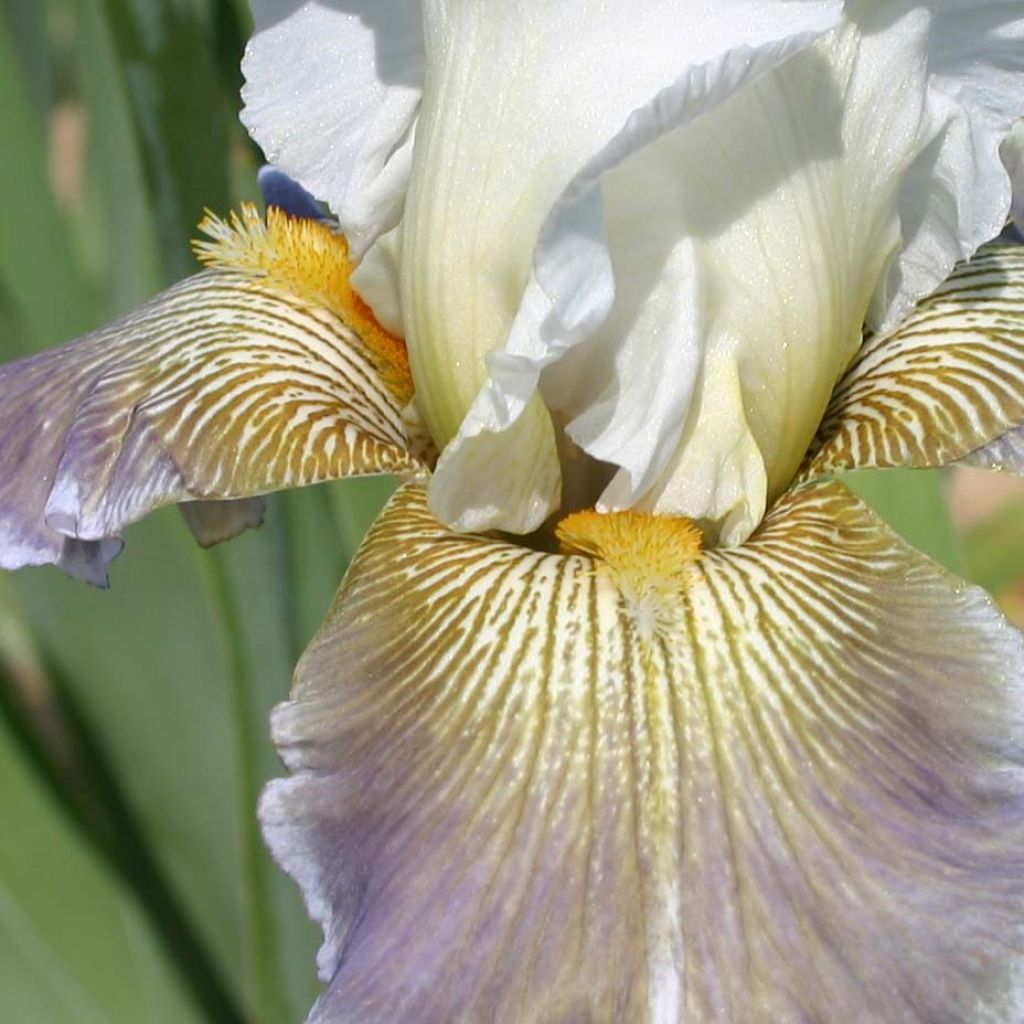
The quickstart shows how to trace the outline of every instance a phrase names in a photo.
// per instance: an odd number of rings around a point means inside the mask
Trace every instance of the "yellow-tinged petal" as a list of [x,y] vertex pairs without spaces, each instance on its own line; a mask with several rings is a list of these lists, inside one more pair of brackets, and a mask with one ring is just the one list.
[[[364,308],[347,309],[327,287],[336,280],[326,274],[318,291],[303,287],[294,268],[316,269],[317,257],[293,249],[268,266],[247,265],[244,238],[239,242],[234,269],[210,269],[174,286],[124,318],[64,346],[0,368],[0,568],[55,561],[73,571],[87,554],[89,580],[102,583],[106,574],[94,541],[116,537],[124,526],[161,504],[244,498],[349,475],[386,472],[419,473],[423,439],[410,419],[401,382],[401,342],[370,330]],[[259,506],[251,503],[186,514],[199,539],[216,540],[259,521]],[[281,257],[284,236],[271,219],[270,239]],[[107,543],[102,552],[115,554],[120,545]],[[391,371],[381,370],[392,353]]]
[[331,310],[357,337],[360,348],[373,362],[379,376],[402,407],[412,400],[414,389],[405,342],[382,328],[365,302],[353,288],[351,280],[354,270],[346,238],[328,223],[307,218],[297,218],[274,206],[268,208],[265,220],[253,204],[243,203],[239,212],[232,212],[227,222],[208,211],[198,227],[209,238],[192,243],[197,258],[207,266],[256,274],[268,285]]
[[1024,247],[998,244],[985,247],[969,263],[961,264],[950,278],[894,330],[869,338],[837,387],[802,475],[805,479],[831,472],[874,467],[936,467],[967,458],[972,463],[1016,470],[1024,469],[1024,444],[1014,435],[1024,423]]
[[[837,483],[825,483],[783,498],[747,545],[700,552],[690,527],[645,517],[569,521],[562,533],[595,556],[550,554],[449,531],[429,514],[421,487],[404,487],[368,536],[322,629],[299,665],[291,699],[274,714],[274,737],[293,775],[271,784],[260,807],[266,836],[326,930],[319,968],[328,986],[310,1016],[312,1022],[700,1022],[1021,1020],[1019,967],[1024,948],[1024,643],[980,591],[963,585],[902,544]],[[630,583],[646,563],[664,584],[637,600]],[[680,544],[686,571],[677,576],[658,554]]]

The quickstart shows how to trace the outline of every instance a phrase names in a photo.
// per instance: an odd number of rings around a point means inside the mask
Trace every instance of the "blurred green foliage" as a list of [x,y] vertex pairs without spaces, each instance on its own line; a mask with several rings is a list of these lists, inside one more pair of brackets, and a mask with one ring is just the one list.
[[[0,578],[0,769],[5,780],[0,858],[0,1021],[22,1024],[260,1021],[264,1024],[302,1020],[316,995],[315,952],[319,939],[293,884],[272,865],[259,837],[254,806],[263,781],[281,772],[266,731],[269,707],[285,697],[293,663],[321,620],[355,545],[391,488],[385,481],[355,481],[275,497],[265,526],[212,553],[197,549],[173,509],[128,530],[126,552],[112,568],[112,590],[98,593],[47,568]],[[188,244],[204,206],[224,213],[241,199],[257,199],[255,173],[260,157],[237,122],[240,55],[250,28],[243,0],[0,0],[0,117],[7,145],[0,166],[0,360],[13,358],[90,330],[195,269]]]

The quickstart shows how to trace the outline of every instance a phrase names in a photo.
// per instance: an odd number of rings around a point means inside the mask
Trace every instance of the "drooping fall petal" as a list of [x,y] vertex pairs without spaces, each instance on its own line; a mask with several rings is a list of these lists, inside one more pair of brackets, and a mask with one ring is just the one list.
[[961,460],[995,468],[1024,470],[1024,445],[1018,432],[1024,423],[1024,246],[990,245],[964,265],[895,329],[869,338],[836,389],[821,427],[813,454],[802,474],[806,478],[829,472],[876,467],[939,467]]
[[912,1021],[1021,1019],[1020,959],[1024,952],[1024,644],[981,592],[954,579],[900,542],[836,482],[784,497],[746,546],[701,553],[687,521],[632,513],[570,517],[561,535],[579,554],[555,555],[450,532],[428,513],[423,489],[408,485],[394,499],[360,550],[323,628],[300,663],[291,699],[274,715],[273,734],[293,776],[271,784],[260,807],[266,837],[326,931],[318,965],[327,987],[309,1019],[317,1024],[475,1021]]
[[152,509],[171,502],[217,501],[213,508],[189,507],[185,518],[203,543],[219,540],[260,521],[260,502],[222,502],[354,474],[414,471],[418,465],[403,408],[412,396],[402,343],[380,331],[348,290],[344,242],[326,226],[271,212],[268,228],[250,208],[233,225],[209,221],[214,240],[199,248],[216,266],[163,292],[134,313],[62,347],[0,367],[4,403],[0,413],[0,568],[57,561],[71,571],[87,556],[89,580],[103,583],[103,562],[120,550],[119,531]]

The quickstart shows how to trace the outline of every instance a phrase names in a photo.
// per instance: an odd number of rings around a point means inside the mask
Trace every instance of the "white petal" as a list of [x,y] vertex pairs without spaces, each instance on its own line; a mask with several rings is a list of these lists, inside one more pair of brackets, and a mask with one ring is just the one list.
[[413,129],[423,80],[423,49],[419,0],[355,0],[346,4],[268,0],[250,0],[256,28],[242,63],[245,76],[243,121],[270,161],[328,204],[338,218],[357,256],[400,218],[411,162]]
[[[856,5],[857,22],[765,74],[807,39],[797,38],[691,67],[635,107],[625,126],[597,146],[605,116],[645,74],[615,64],[618,52],[650,55],[651,76],[660,72],[658,43],[634,37],[610,15],[573,36],[572,54],[592,48],[586,78],[550,52],[565,38],[555,23],[546,43],[527,18],[504,38],[531,40],[511,57],[488,35],[500,18],[483,19],[474,5],[435,15],[446,36],[427,48],[439,78],[419,130],[432,140],[416,171],[407,221],[403,277],[413,365],[432,431],[443,442],[459,429],[455,445],[487,444],[522,411],[538,386],[555,419],[594,458],[623,467],[603,501],[678,512],[709,521],[737,541],[756,526],[756,513],[787,486],[805,452],[836,380],[857,349],[863,323],[889,323],[944,279],[956,260],[999,231],[1008,203],[1008,184],[997,151],[1015,112],[1023,112],[1021,16],[1005,3]],[[723,408],[705,362],[712,358],[740,383],[733,406]],[[749,44],[758,42],[733,5],[717,8]],[[584,110],[573,119],[569,89],[587,98]],[[734,425],[746,422],[750,434],[737,450]],[[830,12],[803,7],[823,27]],[[530,274],[524,252],[539,238]],[[604,28],[614,32],[619,47],[600,37]],[[485,477],[477,506],[488,506]],[[510,325],[508,304],[519,301]]]
[[1013,201],[1011,211],[1011,217],[1018,227],[1024,229],[1024,120],[1018,120],[1001,150],[1002,158],[1010,176],[1013,188]]
[[878,288],[870,319],[870,327],[889,329],[918,301],[946,279],[956,262],[971,255],[981,245],[998,235],[1005,222],[1010,195],[1008,179],[999,157],[1000,146],[1015,120],[1024,114],[1024,8],[1018,3],[1003,3],[990,0],[933,0],[925,5],[932,19],[927,45],[928,81],[926,108],[928,144],[908,170],[898,201],[903,245],[886,281]]
[[398,280],[401,238],[400,228],[396,227],[385,233],[370,245],[351,277],[353,288],[371,307],[379,323],[387,330],[398,337],[404,336],[404,323],[402,315]]
[[[740,88],[796,52],[837,21],[838,3],[733,2],[611,2],[596,17],[591,5],[580,2],[538,5],[435,2],[425,7],[429,81],[417,130],[416,165],[403,224],[403,303],[418,398],[433,436],[443,444],[462,430],[457,444],[466,444],[485,431],[503,430],[525,407],[542,367],[598,328],[611,306],[613,284],[601,220],[600,173],[666,128],[707,113]],[[517,310],[521,311],[494,388],[481,394],[464,425],[462,420],[487,378],[486,356],[506,342]],[[479,509],[493,504],[487,477],[476,481]],[[532,252],[550,212],[536,259],[536,279],[529,285]],[[509,517],[493,525],[518,531],[527,527]],[[448,485],[439,473],[434,489]],[[551,448],[537,457],[556,458]]]

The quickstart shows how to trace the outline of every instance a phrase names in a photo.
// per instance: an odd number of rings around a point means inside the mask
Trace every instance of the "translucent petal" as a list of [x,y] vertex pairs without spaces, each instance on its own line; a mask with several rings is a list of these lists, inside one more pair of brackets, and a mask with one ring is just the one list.
[[379,358],[339,315],[254,274],[211,270],[179,283],[123,319],[61,347],[0,368],[0,568],[54,562],[100,583],[99,563],[118,552],[120,529],[161,504],[215,499],[216,507],[191,506],[185,516],[203,543],[224,538],[262,519],[260,502],[220,502],[354,474],[415,471],[420,464],[408,451],[411,441],[400,400],[382,378]]
[[266,500],[261,497],[229,500],[214,500],[180,503],[179,508],[188,527],[199,544],[206,548],[233,538],[247,529],[257,528],[262,525],[266,511]]
[[1024,12],[1018,4],[994,0],[903,0],[899,3],[878,5],[881,19],[912,7],[927,12],[930,22],[925,58],[928,72],[922,135],[928,142],[907,170],[899,197],[899,215],[902,240],[897,258],[876,291],[868,323],[870,329],[889,329],[948,276],[956,262],[971,256],[978,247],[998,235],[1005,221],[1011,190],[998,152],[1014,121],[1024,113]]
[[423,489],[407,486],[391,503],[359,552],[324,626],[299,664],[291,700],[276,711],[272,732],[293,776],[270,784],[260,807],[265,833],[278,860],[295,876],[326,934],[318,966],[327,986],[310,1017],[317,1024],[405,1020],[616,1021],[1018,1021],[1024,1011],[1019,982],[1024,942],[1024,643],[978,589],[966,587],[903,545],[835,482],[783,498],[747,546],[696,554],[689,525],[636,513],[593,557],[535,552],[490,539],[453,534],[427,514]]

